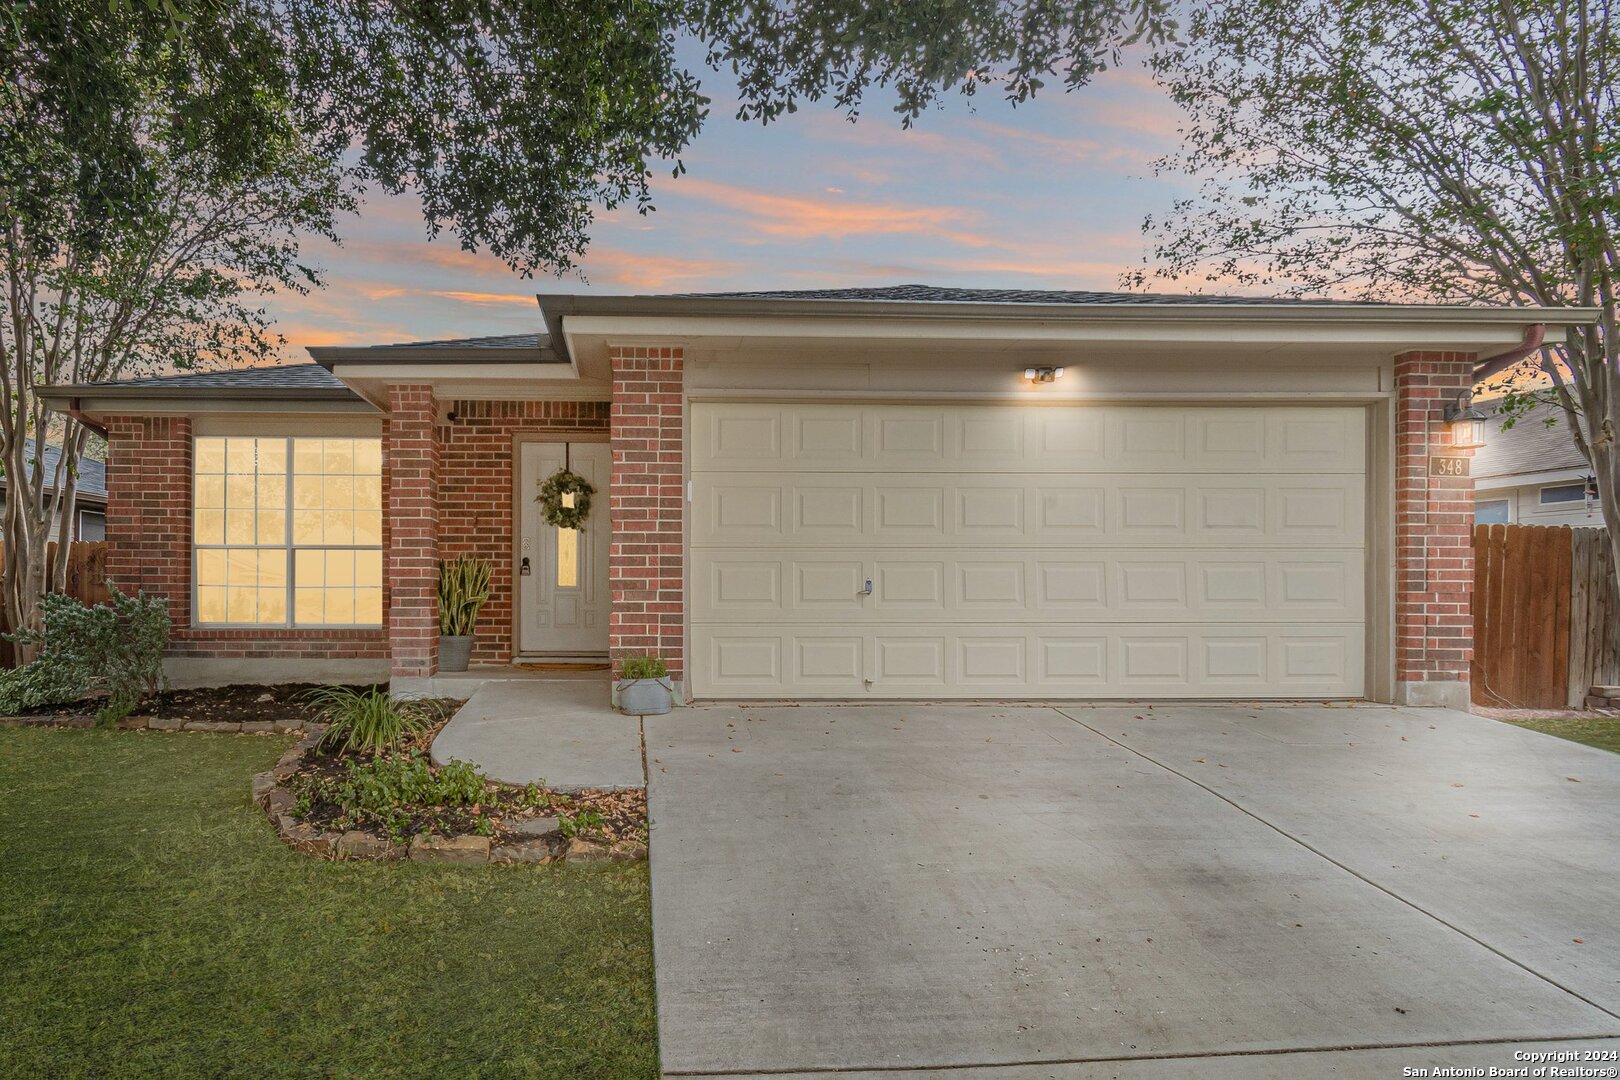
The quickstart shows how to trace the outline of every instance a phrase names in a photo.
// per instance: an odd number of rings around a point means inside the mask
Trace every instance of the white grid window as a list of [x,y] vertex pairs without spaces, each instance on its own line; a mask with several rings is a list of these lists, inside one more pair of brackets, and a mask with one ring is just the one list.
[[198,437],[194,449],[194,519],[196,622],[202,625],[380,626],[382,622],[382,569],[381,440],[367,438]]

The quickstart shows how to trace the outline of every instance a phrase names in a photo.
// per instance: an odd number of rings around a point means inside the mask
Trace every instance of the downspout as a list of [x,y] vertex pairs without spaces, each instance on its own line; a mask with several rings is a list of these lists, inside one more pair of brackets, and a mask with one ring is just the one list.
[[88,418],[80,409],[80,398],[76,396],[69,399],[69,406],[63,411],[69,416],[105,440],[108,436],[107,429],[102,425]]
[[1526,326],[1521,344],[1503,352],[1482,359],[1477,362],[1473,377],[1476,384],[1483,382],[1520,363],[1532,353],[1542,348],[1545,340],[1546,325],[1541,323]]

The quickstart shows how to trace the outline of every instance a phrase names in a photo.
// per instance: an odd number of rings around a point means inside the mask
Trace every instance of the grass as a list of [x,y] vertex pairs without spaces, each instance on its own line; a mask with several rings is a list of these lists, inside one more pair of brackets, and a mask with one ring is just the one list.
[[1505,722],[1620,754],[1620,717],[1604,716],[1582,716],[1552,719],[1512,719]]
[[253,1076],[653,1077],[657,1068],[648,881],[645,864],[567,867],[471,867],[321,862],[291,851],[278,842],[247,794],[250,774],[269,767],[291,741],[282,738],[5,728],[0,733],[0,1055],[6,1075]]

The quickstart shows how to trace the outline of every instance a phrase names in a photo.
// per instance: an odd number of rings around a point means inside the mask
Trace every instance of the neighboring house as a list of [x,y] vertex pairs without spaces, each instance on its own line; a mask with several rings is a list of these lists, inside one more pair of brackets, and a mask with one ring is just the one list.
[[1590,482],[1591,469],[1574,442],[1562,409],[1555,404],[1540,404],[1519,418],[1509,430],[1502,430],[1502,420],[1494,417],[1487,428],[1487,444],[1475,454],[1471,469],[1475,483],[1475,522],[1483,524],[1509,523],[1603,527],[1604,523],[1594,487]]
[[[78,466],[78,481],[76,487],[76,508],[70,540],[99,541],[105,539],[105,521],[107,501],[105,466],[103,462],[81,456]],[[55,494],[55,486],[49,479],[54,476],[60,460],[60,447],[47,443],[42,468],[47,479],[47,498]],[[8,485],[5,477],[0,475],[0,512],[3,512]],[[51,535],[54,540],[60,516],[53,516]],[[26,453],[31,461],[33,454],[33,443],[29,439]]]
[[[437,669],[436,560],[470,552],[495,563],[490,600],[478,625],[473,664],[495,675],[516,660],[662,655],[685,699],[1355,698],[1468,706],[1472,493],[1468,477],[1425,475],[1432,453],[1449,449],[1443,410],[1486,362],[1521,352],[1535,323],[1552,343],[1594,312],[907,287],[677,296],[541,295],[537,335],[309,350],[317,363],[46,389],[47,400],[108,430],[110,575],[120,586],[168,595],[175,622],[169,672],[180,681],[391,676],[400,693],[427,692]],[[565,462],[597,488],[590,519],[578,533],[542,524],[536,487]]]

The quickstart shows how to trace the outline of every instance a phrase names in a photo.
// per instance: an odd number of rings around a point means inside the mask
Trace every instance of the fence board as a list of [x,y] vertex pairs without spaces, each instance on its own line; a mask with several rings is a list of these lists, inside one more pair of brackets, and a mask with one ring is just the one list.
[[[64,593],[88,604],[104,603],[110,599],[106,577],[107,541],[74,541],[69,544]],[[12,642],[0,639],[0,666],[9,668],[16,664]],[[53,542],[47,545],[47,574],[55,567],[59,546]],[[11,633],[13,629],[2,608],[0,608],[0,633]],[[0,545],[0,556],[4,556],[4,545]]]
[[1592,685],[1620,685],[1620,585],[1616,582],[1612,549],[1604,530],[1555,526],[1496,525],[1475,527],[1473,541],[1475,555],[1474,650],[1471,672],[1473,702],[1497,707],[1548,708],[1580,707]]

